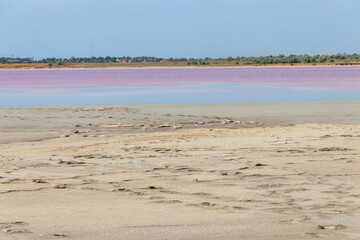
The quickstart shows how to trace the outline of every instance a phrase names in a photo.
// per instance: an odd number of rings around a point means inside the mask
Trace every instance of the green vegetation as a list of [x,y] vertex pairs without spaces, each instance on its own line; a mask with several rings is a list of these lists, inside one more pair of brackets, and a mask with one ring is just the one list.
[[143,56],[139,57],[131,57],[127,56],[119,57],[82,57],[60,58],[47,58],[39,60],[34,60],[34,58],[6,58],[4,57],[0,58],[0,64],[20,64],[41,63],[48,64],[49,67],[59,66],[70,63],[181,63],[187,65],[211,65],[229,63],[240,65],[262,65],[285,64],[331,64],[333,63],[342,65],[353,64],[359,64],[360,55],[355,53],[353,54],[340,54],[340,53],[332,55],[325,54],[321,55],[314,55],[312,56],[307,54],[303,55],[282,55],[275,56],[243,57],[211,58],[163,58]]

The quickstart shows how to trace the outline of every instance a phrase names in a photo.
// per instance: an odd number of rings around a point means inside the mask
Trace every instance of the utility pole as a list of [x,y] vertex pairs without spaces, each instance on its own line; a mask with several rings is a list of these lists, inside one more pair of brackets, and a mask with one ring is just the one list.
[[92,38],[91,52],[91,58],[95,57],[94,56],[94,39]]

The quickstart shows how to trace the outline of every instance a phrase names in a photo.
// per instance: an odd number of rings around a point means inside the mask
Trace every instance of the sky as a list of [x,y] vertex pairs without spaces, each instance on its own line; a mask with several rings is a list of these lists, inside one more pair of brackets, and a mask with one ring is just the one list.
[[207,57],[252,56],[287,54],[313,54],[360,53],[360,0],[355,0],[0,0],[0,56],[31,57],[38,59],[50,57],[66,58],[73,57],[90,57],[92,53],[92,38],[94,43],[94,56],[143,56],[201,58]]

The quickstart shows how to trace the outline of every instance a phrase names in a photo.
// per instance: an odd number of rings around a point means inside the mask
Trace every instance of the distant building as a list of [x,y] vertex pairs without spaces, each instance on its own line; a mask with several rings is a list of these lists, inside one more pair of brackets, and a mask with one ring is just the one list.
[[10,63],[19,63],[22,61],[20,59],[16,59],[10,58],[12,59],[7,59],[7,62]]
[[117,58],[116,61],[116,62],[125,63],[127,62],[127,59],[121,59]]

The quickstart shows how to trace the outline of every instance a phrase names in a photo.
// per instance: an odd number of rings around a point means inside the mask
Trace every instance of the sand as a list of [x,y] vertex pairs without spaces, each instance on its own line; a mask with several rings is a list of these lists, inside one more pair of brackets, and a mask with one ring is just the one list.
[[360,113],[360,101],[335,101],[327,102],[193,104],[106,106],[9,107],[0,109],[0,239],[214,239],[360,239]]

